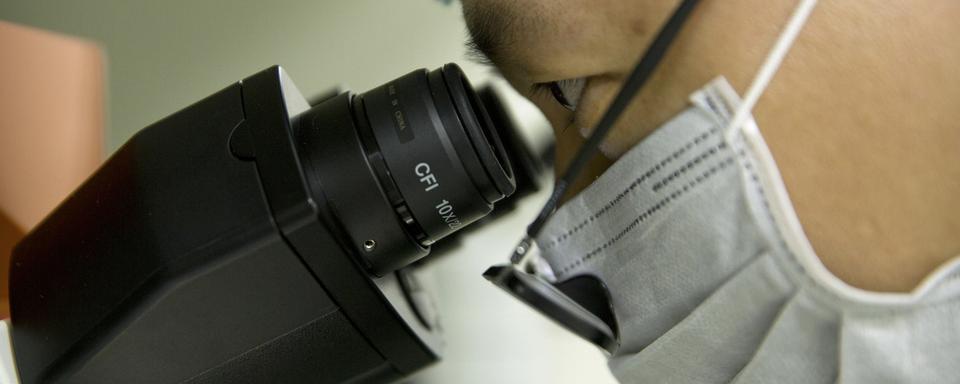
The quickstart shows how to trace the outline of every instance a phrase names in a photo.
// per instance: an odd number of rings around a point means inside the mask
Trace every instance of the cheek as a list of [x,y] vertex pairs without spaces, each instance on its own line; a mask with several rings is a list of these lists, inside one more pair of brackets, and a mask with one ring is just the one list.
[[[592,79],[585,91],[573,123],[580,135],[585,139],[590,136],[616,96],[622,86],[622,81],[618,79],[605,78],[603,79]],[[608,159],[615,160],[628,150],[637,142],[636,127],[642,120],[637,117],[642,112],[635,100],[618,118],[613,128],[607,134],[599,149]]]
[[549,95],[538,95],[527,98],[533,102],[544,115],[550,123],[556,136],[568,129],[573,121],[574,113],[561,106]]
[[595,129],[600,120],[621,87],[621,82],[613,79],[594,78],[590,80],[585,89],[578,107],[574,122],[580,135],[585,138],[590,136]]
[[501,72],[505,78],[517,92],[536,106],[548,121],[556,134],[561,132],[567,129],[573,117],[573,113],[559,105],[548,92],[535,93],[531,93],[531,83],[527,81],[522,81],[523,77],[518,75],[514,72],[506,72],[501,69]]
[[614,160],[618,158],[628,151],[642,139],[643,135],[638,128],[638,119],[636,119],[629,113],[637,108],[629,108],[618,120],[618,121],[601,144],[599,150],[609,159]]

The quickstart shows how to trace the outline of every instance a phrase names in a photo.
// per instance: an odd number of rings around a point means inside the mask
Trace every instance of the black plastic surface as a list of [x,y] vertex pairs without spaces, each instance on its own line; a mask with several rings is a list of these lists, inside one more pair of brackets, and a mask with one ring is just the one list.
[[183,272],[220,261],[225,243],[269,230],[271,218],[263,203],[254,164],[240,162],[226,151],[226,138],[243,119],[240,85],[233,85],[139,132],[17,246],[14,252],[11,273],[11,304],[14,347],[22,382],[30,383],[83,364],[110,336],[129,326],[136,312],[154,302]]
[[490,267],[483,275],[487,279],[565,328],[577,335],[609,352],[613,352],[619,343],[612,329],[602,320],[563,293],[548,282],[519,270],[511,264]]
[[280,68],[274,67],[243,80],[139,132],[15,248],[11,272],[12,340],[20,379],[24,384],[47,383],[287,382],[292,383],[385,382],[437,360],[437,349],[428,346],[407,322],[417,321],[414,315],[402,315],[394,308],[407,304],[385,296],[360,264],[334,210],[321,191],[307,185],[293,141],[283,97]]
[[597,278],[591,275],[578,275],[553,284],[558,290],[592,314],[596,316],[608,326],[614,334],[615,338],[619,338],[619,329],[614,312],[610,297],[608,288]]
[[[272,173],[271,168],[300,163],[288,121],[281,118],[287,115],[280,94],[280,78],[275,67],[244,79],[244,101],[247,111],[256,110],[264,114],[259,120],[271,124],[282,124],[282,131],[286,138],[255,142],[257,162],[261,166],[261,178],[268,174],[275,179],[270,183],[264,182],[264,191],[272,210],[289,219],[285,221],[276,220],[285,239],[302,259],[325,288],[334,301],[374,347],[399,373],[409,373],[438,359],[435,350],[428,348],[397,313],[368,275],[348,237],[340,218],[329,203],[324,189],[315,187],[323,184],[323,180],[313,188],[309,187],[301,170]],[[276,158],[272,163],[261,163],[260,158]]]
[[[191,379],[186,383],[197,384],[288,383],[383,383],[399,377],[398,373],[372,349],[341,312],[336,311],[314,320],[257,348],[249,351],[207,371]],[[349,346],[334,354],[329,350],[332,345]]]

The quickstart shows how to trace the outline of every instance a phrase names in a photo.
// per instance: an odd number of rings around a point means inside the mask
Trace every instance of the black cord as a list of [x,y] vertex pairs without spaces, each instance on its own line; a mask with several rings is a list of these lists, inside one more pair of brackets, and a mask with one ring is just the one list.
[[527,228],[527,235],[531,238],[536,237],[556,207],[569,186],[579,174],[588,161],[595,153],[601,143],[629,103],[650,77],[657,67],[683,25],[699,0],[684,0],[677,8],[644,54],[599,122],[596,128],[576,154],[563,176],[555,184],[552,194],[536,218]]

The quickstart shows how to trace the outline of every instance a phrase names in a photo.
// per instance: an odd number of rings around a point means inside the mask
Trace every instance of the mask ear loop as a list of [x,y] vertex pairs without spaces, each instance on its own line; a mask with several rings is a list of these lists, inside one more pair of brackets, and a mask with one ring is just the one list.
[[731,142],[735,134],[747,129],[757,130],[756,124],[745,124],[751,117],[752,110],[774,76],[792,47],[795,41],[816,5],[818,0],[801,0],[792,14],[791,18],[779,37],[776,43],[767,56],[762,66],[754,78],[745,97],[741,102],[729,123],[724,129],[724,135],[727,141]]
[[[816,5],[817,0],[800,0],[790,19],[755,76],[745,96],[736,108],[729,122],[723,129],[724,140],[733,148],[739,147],[738,139],[742,139],[742,145],[752,149],[754,160],[753,166],[757,168],[758,181],[767,192],[768,205],[774,221],[780,228],[788,248],[800,254],[815,255],[805,236],[792,236],[788,234],[803,233],[802,228],[794,211],[771,153],[764,143],[757,124],[753,121],[752,110],[778,70]],[[798,258],[804,268],[815,275],[829,275],[823,265],[814,257]],[[737,156],[741,166],[747,166],[745,157]],[[803,262],[815,259],[813,262]]]
[[929,275],[910,294],[879,294],[850,286],[836,277],[823,265],[805,236],[788,235],[802,233],[803,230],[778,171],[771,153],[762,142],[758,126],[749,122],[753,107],[766,88],[799,34],[816,4],[817,0],[802,0],[794,12],[793,16],[751,84],[746,96],[725,128],[724,137],[731,144],[737,133],[744,133],[747,139],[745,144],[753,146],[758,168],[765,168],[765,172],[759,172],[760,182],[767,191],[775,222],[784,228],[784,239],[788,247],[798,254],[801,265],[819,282],[840,296],[849,300],[880,305],[911,305],[932,290],[938,281],[960,269],[960,255],[955,256],[952,260],[942,265]]

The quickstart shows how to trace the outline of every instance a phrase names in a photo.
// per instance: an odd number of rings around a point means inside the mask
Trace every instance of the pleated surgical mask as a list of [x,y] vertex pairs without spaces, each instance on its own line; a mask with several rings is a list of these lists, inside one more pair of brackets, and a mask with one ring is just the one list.
[[724,131],[740,102],[729,84],[721,77],[691,96],[691,106],[628,152],[587,189],[561,207],[537,237],[548,278],[557,284],[583,275],[598,279],[608,290],[620,344],[611,354],[610,367],[621,382],[694,382],[698,383],[771,382],[959,382],[960,375],[952,364],[960,359],[960,329],[955,320],[960,314],[960,263],[948,264],[913,294],[882,294],[859,291],[830,276],[813,253],[792,248],[791,244],[807,241],[801,231],[778,222],[778,218],[794,217],[774,164],[752,119],[746,120],[747,129],[726,135]]

